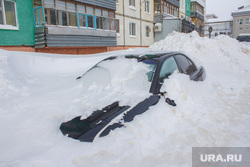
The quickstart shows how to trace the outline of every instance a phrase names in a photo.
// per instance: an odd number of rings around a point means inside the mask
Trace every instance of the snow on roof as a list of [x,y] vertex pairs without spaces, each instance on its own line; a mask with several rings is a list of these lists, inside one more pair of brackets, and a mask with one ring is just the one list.
[[237,10],[238,11],[233,11],[232,14],[234,13],[247,12],[249,11],[250,13],[250,5],[247,6],[242,8]]
[[224,22],[233,21],[233,18],[229,18],[231,19],[208,19],[207,18],[206,23],[211,23],[220,22]]

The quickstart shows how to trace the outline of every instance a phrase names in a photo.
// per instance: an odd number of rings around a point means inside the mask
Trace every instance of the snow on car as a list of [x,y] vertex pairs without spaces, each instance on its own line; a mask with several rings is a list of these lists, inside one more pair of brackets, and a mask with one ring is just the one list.
[[[63,123],[60,127],[62,133],[72,138],[82,141],[88,141],[92,142],[95,138],[105,136],[109,134],[111,130],[124,126],[124,122],[129,122],[133,120],[135,116],[143,113],[148,110],[152,106],[157,104],[161,96],[165,97],[165,92],[160,91],[162,85],[165,79],[169,77],[173,73],[177,71],[181,73],[189,75],[191,80],[198,81],[203,81],[206,76],[205,69],[202,67],[197,68],[192,60],[182,53],[176,52],[153,52],[149,54],[139,54],[141,56],[131,55],[116,57],[110,57],[97,64],[89,70],[82,76],[76,79],[83,79],[84,86],[87,90],[95,88],[101,88],[99,95],[95,95],[94,99],[98,103],[102,103],[107,95],[109,105],[92,113],[87,118],[83,119],[79,116],[69,121]],[[138,81],[144,81],[139,84],[142,89],[134,90],[134,93],[130,94],[131,96],[142,95],[141,91],[152,93],[148,97],[143,94],[143,99],[137,97],[132,105],[125,104],[121,107],[120,102],[122,99],[119,100],[115,98],[118,94],[114,94],[114,97],[110,96],[111,80],[113,80],[121,77],[122,75],[126,81],[123,85],[130,84],[138,84]],[[133,72],[136,78],[131,79],[131,77],[125,75],[131,68],[126,68],[125,64],[129,65],[132,62],[136,68],[132,68]],[[166,102],[172,106],[176,106],[174,101],[167,97]],[[90,96],[90,91],[85,92],[89,99],[94,96]],[[147,64],[147,68],[143,66]],[[101,100],[97,99],[101,96]],[[138,69],[143,69],[143,70],[138,71]],[[121,117],[118,120],[117,117]]]

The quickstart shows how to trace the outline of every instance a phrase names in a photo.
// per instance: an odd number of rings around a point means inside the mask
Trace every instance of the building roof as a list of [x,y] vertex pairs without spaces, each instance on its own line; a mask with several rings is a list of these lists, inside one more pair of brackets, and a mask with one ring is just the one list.
[[213,23],[226,22],[233,21],[233,18],[227,19],[220,19],[216,18],[218,19],[208,19],[204,22],[209,23]]
[[214,14],[207,14],[205,15],[206,19],[214,19],[218,18],[218,16]]
[[234,11],[232,12],[232,16],[237,16],[246,15],[250,15],[250,5],[248,5],[248,6],[240,8],[236,11]]

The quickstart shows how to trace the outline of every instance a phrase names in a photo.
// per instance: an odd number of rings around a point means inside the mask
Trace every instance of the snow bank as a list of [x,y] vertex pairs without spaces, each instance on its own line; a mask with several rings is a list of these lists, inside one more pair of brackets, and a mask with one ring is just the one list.
[[[194,32],[189,34],[173,33],[161,41],[151,46],[151,50],[174,50],[184,52],[197,64],[204,66],[207,72],[207,79],[203,82],[193,82],[185,75],[174,73],[169,79],[165,80],[162,90],[168,92],[167,96],[177,102],[177,107],[170,106],[161,99],[158,104],[150,108],[147,112],[138,116],[124,127],[111,132],[108,136],[101,138],[93,143],[80,142],[66,137],[61,134],[59,127],[62,122],[70,119],[80,114],[85,115],[90,111],[88,107],[98,106],[97,102],[89,101],[84,93],[86,89],[84,80],[74,80],[99,61],[109,56],[131,53],[146,52],[148,49],[138,49],[83,56],[69,55],[71,56],[34,53],[0,51],[0,129],[1,133],[0,142],[0,166],[15,166],[19,167],[44,166],[48,167],[61,166],[99,166],[108,167],[117,166],[121,167],[134,166],[191,166],[191,149],[195,146],[249,146],[250,141],[249,128],[250,108],[249,104],[250,94],[250,68],[248,64],[250,60],[250,47],[226,36],[220,36],[214,39],[201,38]],[[120,98],[125,102],[139,99],[127,95],[136,94],[133,84],[128,86],[126,78],[136,81],[137,74],[146,70],[144,66],[136,67],[131,63],[125,63],[131,71],[121,71],[122,75],[117,75],[112,68],[123,70],[112,64],[108,65],[110,78],[103,90],[91,83],[87,90],[92,91],[94,98],[95,93],[103,93],[104,89],[111,90],[105,93],[105,99]],[[136,84],[146,83],[143,78]],[[140,98],[148,95],[144,93]]]

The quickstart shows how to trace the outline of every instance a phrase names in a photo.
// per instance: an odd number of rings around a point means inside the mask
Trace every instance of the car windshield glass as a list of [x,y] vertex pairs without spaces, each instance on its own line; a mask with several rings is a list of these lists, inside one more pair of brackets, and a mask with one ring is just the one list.
[[138,60],[134,58],[130,58],[118,57],[118,58],[102,61],[96,65],[84,74],[81,79],[81,91],[83,104],[86,108],[86,116],[92,113],[92,111],[97,109],[96,106],[89,105],[98,103],[98,109],[102,108],[108,105],[112,102],[119,101],[121,104],[132,105],[136,102],[139,102],[149,96],[149,92],[151,84],[148,80],[148,76],[152,76],[152,72],[153,64],[151,63],[138,62]]
[[155,71],[156,65],[156,61],[152,60],[142,60],[142,62],[149,65],[150,70],[151,71],[147,72],[148,81],[151,82]]

